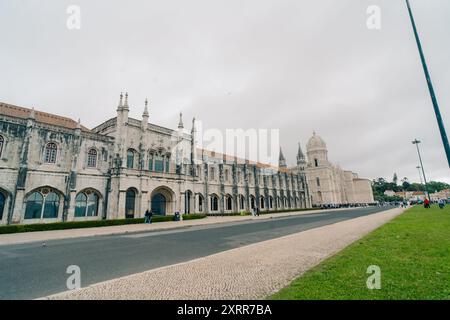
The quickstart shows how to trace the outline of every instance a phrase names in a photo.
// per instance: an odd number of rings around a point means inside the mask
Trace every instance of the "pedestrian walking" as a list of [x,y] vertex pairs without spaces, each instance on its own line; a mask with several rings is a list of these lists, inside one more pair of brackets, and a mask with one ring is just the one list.
[[438,204],[440,209],[444,209],[445,205],[445,201],[442,199],[441,198],[438,202]]
[[260,211],[259,207],[257,208],[256,209],[256,216],[259,216],[260,215]]
[[144,223],[150,223],[150,211],[148,209],[145,211],[144,218]]
[[427,197],[424,201],[424,208],[428,208],[426,209],[430,208],[430,202],[428,198]]

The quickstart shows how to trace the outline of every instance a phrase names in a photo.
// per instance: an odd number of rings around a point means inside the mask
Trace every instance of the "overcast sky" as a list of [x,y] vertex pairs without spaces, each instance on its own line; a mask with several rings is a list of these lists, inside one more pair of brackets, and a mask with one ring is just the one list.
[[[304,148],[314,129],[327,142],[330,160],[367,178],[385,177],[391,180],[394,172],[413,181],[419,181],[417,152],[411,142],[416,137],[422,141],[424,164],[429,180],[450,181],[450,174],[404,1],[400,0],[173,0],[148,1],[74,0],[0,0],[0,101],[80,119],[83,124],[91,128],[114,116],[120,91],[128,91],[130,95],[130,116],[140,119],[146,96],[150,101],[150,122],[173,128],[178,124],[177,114],[183,110],[185,124],[190,124],[193,115],[201,120],[206,128],[279,128],[283,150],[289,164],[294,164],[298,141]],[[411,0],[442,114],[448,131],[450,115],[450,0]],[[72,4],[81,7],[81,30],[69,30],[66,26],[68,15],[65,9]],[[381,9],[381,30],[369,30],[366,25],[368,5],[378,5]]]

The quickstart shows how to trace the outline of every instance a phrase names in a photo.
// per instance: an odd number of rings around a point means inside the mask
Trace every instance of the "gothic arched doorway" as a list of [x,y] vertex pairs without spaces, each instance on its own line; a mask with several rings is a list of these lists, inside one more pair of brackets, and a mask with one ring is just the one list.
[[150,206],[153,214],[158,215],[169,215],[173,214],[176,209],[175,206],[175,193],[168,187],[164,186],[160,186],[152,191],[150,199]]
[[154,195],[151,200],[151,207],[154,215],[166,215],[166,197],[160,193],[158,193]]

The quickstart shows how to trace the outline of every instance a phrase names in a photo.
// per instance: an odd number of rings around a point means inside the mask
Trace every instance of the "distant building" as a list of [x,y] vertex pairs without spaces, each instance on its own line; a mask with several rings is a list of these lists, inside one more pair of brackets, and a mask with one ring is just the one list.
[[450,198],[450,189],[444,189],[444,190],[430,194],[430,200],[433,201],[437,201],[442,199],[445,200],[449,200]]
[[344,205],[367,204],[374,203],[374,199],[371,181],[368,179],[359,178],[357,173],[344,170],[328,161],[328,152],[326,144],[323,139],[314,132],[307,144],[307,163],[300,147],[298,153],[297,160],[299,171],[304,167],[312,203],[319,206],[324,205]]
[[384,193],[384,195],[391,197],[395,196],[395,191],[391,190],[386,190]]
[[172,215],[176,212],[185,213],[230,213],[258,209],[268,211],[311,208],[305,171],[289,171],[284,162],[280,160],[280,168],[211,152],[197,147],[195,123],[193,119],[191,133],[185,131],[181,115],[178,126],[175,130],[149,123],[149,113],[146,102],[141,120],[129,117],[128,95],[121,96],[116,116],[90,129],[69,118],[4,103],[0,103],[0,224],[39,223],[109,219],[140,218],[148,208],[158,215]]

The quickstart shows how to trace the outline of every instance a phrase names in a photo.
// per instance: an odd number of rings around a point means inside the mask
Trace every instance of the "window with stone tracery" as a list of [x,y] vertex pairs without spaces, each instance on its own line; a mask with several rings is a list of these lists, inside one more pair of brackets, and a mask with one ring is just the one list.
[[46,145],[45,152],[45,163],[56,163],[57,149],[57,145],[54,143],[49,143]]
[[88,167],[95,168],[97,165],[97,153],[96,149],[93,148],[89,150],[88,154],[88,158],[87,163]]

